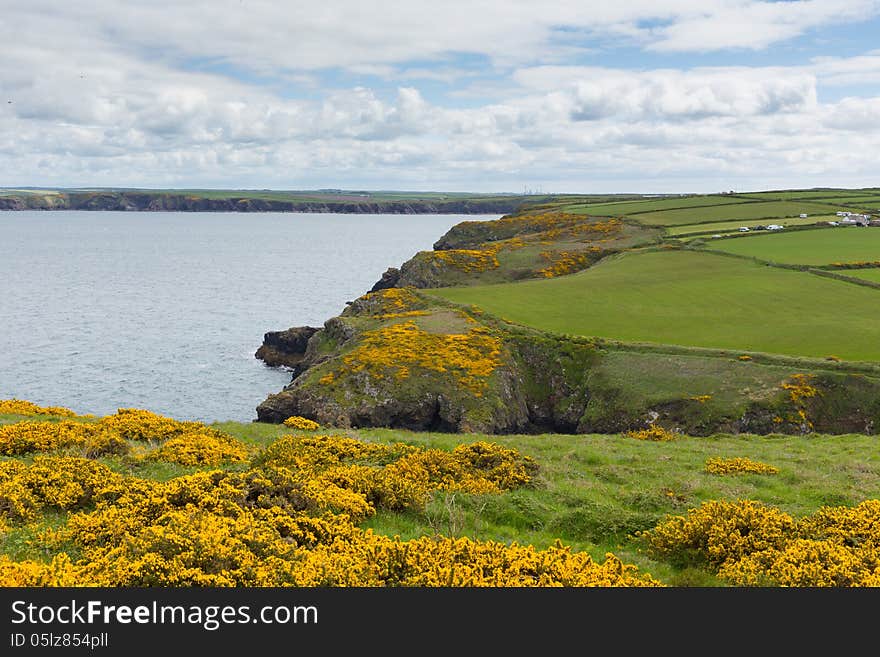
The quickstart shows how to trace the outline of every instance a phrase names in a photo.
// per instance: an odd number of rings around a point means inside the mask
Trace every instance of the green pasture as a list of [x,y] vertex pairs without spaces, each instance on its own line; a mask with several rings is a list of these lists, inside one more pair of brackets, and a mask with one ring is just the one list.
[[880,229],[873,227],[843,226],[819,230],[763,233],[735,239],[716,240],[707,245],[709,249],[740,255],[753,257],[770,262],[786,264],[821,265],[836,263],[871,262],[880,260]]
[[630,213],[630,217],[644,224],[663,226],[676,226],[688,224],[707,224],[725,221],[768,220],[799,216],[802,212],[811,215],[827,215],[838,210],[839,206],[819,203],[811,201],[768,201],[719,205],[707,207],[673,209],[634,214]]
[[701,252],[668,250],[626,254],[606,260],[578,274],[553,279],[463,288],[446,288],[431,292],[456,303],[474,304],[499,317],[549,331],[630,341],[742,350],[821,358],[831,355],[854,361],[880,361],[880,297],[877,290],[797,271],[773,268],[746,260]]
[[857,278],[871,282],[880,284],[880,268],[868,268],[866,269],[859,269],[837,270],[834,272],[847,277]]
[[698,196],[680,196],[652,199],[606,203],[596,203],[579,206],[571,206],[568,211],[599,216],[624,216],[638,213],[672,209],[699,207],[706,206],[736,204],[747,202],[747,199],[718,195],[702,195]]
[[[739,221],[729,221],[705,224],[675,226],[668,228],[666,234],[670,236],[680,236],[707,233],[714,233],[737,232],[741,226],[752,228],[759,225],[766,225],[768,221],[756,219]],[[789,226],[796,226],[809,225],[821,222],[833,221],[840,219],[833,214],[826,215],[813,215],[806,218],[794,217],[789,217],[779,221],[780,225]]]
[[878,190],[875,188],[863,188],[861,189],[823,189],[801,190],[785,190],[758,192],[752,192],[735,195],[744,198],[767,200],[780,200],[785,201],[789,200],[806,199],[818,200],[821,199],[832,199],[836,201],[841,198],[876,195]]

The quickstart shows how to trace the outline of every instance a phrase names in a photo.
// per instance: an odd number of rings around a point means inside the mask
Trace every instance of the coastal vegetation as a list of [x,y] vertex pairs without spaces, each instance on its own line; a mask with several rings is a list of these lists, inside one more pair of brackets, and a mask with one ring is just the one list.
[[[208,425],[177,421],[136,408],[102,418],[53,415],[0,415],[4,443],[24,425],[78,424],[115,437],[122,447],[112,453],[88,453],[78,444],[34,444],[28,452],[0,458],[0,582],[6,586],[745,586],[877,586],[880,509],[877,502],[880,461],[870,436],[716,434],[700,438],[678,433],[670,439],[635,439],[627,434],[517,435],[451,434],[384,429],[302,431],[279,424],[225,422]],[[239,449],[244,458],[182,462],[162,454],[171,442],[193,435],[212,436]],[[195,440],[192,452],[212,456],[213,446]],[[792,391],[804,393],[802,381]]]
[[[809,190],[636,198],[561,197],[533,200],[497,221],[464,221],[381,280],[321,326],[268,333],[257,357],[291,368],[292,383],[258,405],[258,422],[201,424],[129,408],[98,418],[15,399],[0,401],[0,583],[9,586],[784,586],[829,587],[880,586],[880,456],[875,448],[880,421],[880,377],[877,227],[830,227],[827,218],[846,211],[869,213],[879,190]],[[785,231],[737,230],[739,221],[786,224]]]
[[[849,212],[870,224],[870,202],[878,190],[816,190],[690,195],[587,201],[562,198],[527,206],[496,221],[462,221],[426,251],[387,271],[372,289],[314,332],[297,353],[293,382],[258,406],[258,419],[275,423],[296,414],[341,427],[387,426],[417,430],[580,433],[640,431],[656,426],[700,436],[718,432],[790,433],[815,429],[831,433],[876,432],[880,424],[880,342],[877,291],[877,228],[828,224]],[[479,386],[438,365],[447,359],[445,344],[464,342],[473,331],[491,338]],[[814,377],[819,394],[797,408],[784,393],[786,384],[798,375]],[[389,295],[406,295],[406,304],[392,312],[371,310]],[[362,356],[376,353],[374,368]],[[786,230],[765,230],[772,224],[784,225]]]

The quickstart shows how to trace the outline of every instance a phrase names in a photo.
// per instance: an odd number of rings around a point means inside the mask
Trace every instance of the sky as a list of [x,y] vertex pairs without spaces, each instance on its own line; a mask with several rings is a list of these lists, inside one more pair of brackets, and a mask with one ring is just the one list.
[[880,0],[619,0],[615,2],[507,0],[288,0],[0,0],[0,186],[274,189],[318,189],[578,193],[676,193],[880,185],[876,161],[880,137]]

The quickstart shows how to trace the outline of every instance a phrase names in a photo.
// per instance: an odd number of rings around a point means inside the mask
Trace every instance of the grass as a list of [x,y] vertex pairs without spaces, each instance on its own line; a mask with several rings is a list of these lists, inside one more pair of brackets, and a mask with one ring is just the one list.
[[862,228],[850,226],[807,231],[768,233],[730,240],[716,240],[707,246],[713,250],[752,257],[767,261],[784,264],[825,265],[835,263],[867,262],[880,261],[880,228]]
[[[699,234],[737,232],[740,226],[751,227],[767,224],[766,221],[758,219],[749,219],[741,221],[731,221],[703,224],[675,226],[667,229],[667,236],[681,236]],[[813,224],[820,222],[834,221],[840,219],[833,214],[826,215],[816,215],[805,218],[795,217],[786,218],[781,221],[781,225],[787,226],[800,226]]]
[[822,358],[832,353],[847,360],[880,361],[880,306],[876,290],[801,272],[771,268],[740,259],[689,251],[653,251],[612,257],[581,273],[555,279],[499,285],[441,289],[432,292],[456,303],[474,304],[495,315],[533,327],[558,333],[605,337],[625,341],[660,343],[775,353]]
[[880,284],[880,268],[871,268],[869,269],[837,270],[837,273],[850,277],[857,278]]
[[637,213],[672,209],[698,207],[717,205],[736,204],[745,202],[747,200],[730,196],[712,195],[701,195],[697,196],[675,197],[659,199],[647,199],[632,201],[587,204],[567,207],[567,211],[600,216],[622,216]]
[[823,199],[832,199],[836,200],[854,197],[877,195],[877,188],[863,188],[861,189],[825,189],[803,190],[787,190],[745,193],[736,195],[740,197],[767,200]]
[[698,208],[674,209],[628,215],[636,220],[648,225],[676,226],[690,224],[705,224],[726,221],[741,221],[753,219],[771,219],[791,217],[798,217],[802,212],[811,215],[826,215],[840,209],[840,205],[823,204],[815,202],[793,201],[769,201],[765,202],[741,203]]
[[[791,436],[718,435],[707,438],[682,437],[669,443],[653,443],[616,435],[505,435],[424,433],[384,429],[345,431],[361,439],[385,443],[402,442],[425,447],[446,449],[478,440],[491,440],[535,458],[542,468],[536,486],[499,495],[479,496],[440,494],[424,510],[405,513],[381,512],[362,525],[384,534],[410,538],[437,533],[547,547],[557,538],[578,550],[585,550],[601,560],[608,550],[672,584],[682,584],[684,577],[697,576],[701,586],[718,583],[706,574],[683,573],[665,564],[648,559],[629,537],[633,532],[651,528],[668,514],[679,515],[707,500],[750,498],[772,504],[797,517],[811,513],[823,505],[854,504],[880,495],[880,453],[874,447],[877,438],[859,435],[835,436]],[[779,467],[779,475],[717,476],[703,472],[707,457],[729,458],[743,456]]]
[[[657,443],[636,440],[623,435],[514,435],[452,434],[383,429],[325,430],[369,441],[389,444],[400,441],[422,447],[451,449],[457,445],[485,439],[515,449],[537,460],[541,470],[533,486],[497,495],[474,496],[439,492],[425,508],[404,512],[382,511],[360,525],[386,535],[397,535],[405,539],[438,534],[547,547],[557,539],[577,550],[584,550],[600,561],[609,551],[671,585],[688,586],[724,585],[708,573],[692,568],[682,570],[647,557],[634,537],[635,532],[651,528],[668,515],[681,515],[711,499],[752,499],[776,506],[797,518],[826,505],[851,505],[880,496],[880,456],[874,436],[856,435],[755,436],[718,434],[703,438],[682,436],[671,442]],[[0,536],[0,553],[16,559],[51,559],[38,536],[43,529],[61,527],[68,515],[50,511],[35,522],[16,526]],[[705,473],[705,461],[711,457],[745,457],[778,467],[778,475],[719,476]],[[225,422],[212,424],[258,450],[281,435],[295,432],[279,425]],[[176,475],[171,470],[142,470],[137,475],[162,480]],[[117,470],[118,459],[101,460]],[[5,415],[0,422],[24,419]],[[195,470],[187,467],[177,474]]]

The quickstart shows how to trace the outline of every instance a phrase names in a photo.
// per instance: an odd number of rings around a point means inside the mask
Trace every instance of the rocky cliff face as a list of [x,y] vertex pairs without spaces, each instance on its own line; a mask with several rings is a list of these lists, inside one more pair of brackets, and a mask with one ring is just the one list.
[[282,366],[290,368],[296,373],[305,357],[309,339],[320,329],[314,327],[302,326],[276,332],[267,332],[264,336],[263,343],[255,353],[255,357],[265,362],[267,366],[275,367]]
[[63,193],[10,195],[0,197],[0,210],[95,210],[118,211],[255,212],[363,213],[374,214],[424,214],[447,213],[470,214],[502,214],[514,211],[523,204],[523,198],[509,197],[481,199],[468,199],[364,201],[278,200],[247,197],[211,198],[195,195],[141,192],[109,191],[105,192],[67,192]]
[[[371,290],[317,330],[300,328],[266,335],[262,356],[280,361],[292,354],[296,376],[284,390],[270,396],[256,408],[259,421],[278,422],[297,414],[330,426],[403,428],[413,430],[503,433],[534,432],[615,433],[657,425],[695,435],[748,432],[797,434],[813,429],[827,433],[876,433],[880,427],[880,368],[870,376],[826,371],[828,367],[796,358],[783,366],[777,361],[743,363],[725,352],[707,353],[672,347],[658,354],[641,346],[551,334],[511,324],[472,307],[460,307],[428,294],[426,288],[566,275],[620,249],[650,243],[657,231],[616,221],[554,212],[513,217],[491,222],[461,222],[436,243],[434,251],[421,252],[398,268],[390,268]],[[741,387],[727,380],[733,367],[749,369]],[[791,395],[792,386],[811,385],[810,395]],[[698,375],[700,390],[694,393],[692,377]],[[652,385],[643,383],[649,373]]]

